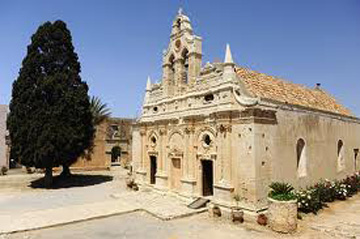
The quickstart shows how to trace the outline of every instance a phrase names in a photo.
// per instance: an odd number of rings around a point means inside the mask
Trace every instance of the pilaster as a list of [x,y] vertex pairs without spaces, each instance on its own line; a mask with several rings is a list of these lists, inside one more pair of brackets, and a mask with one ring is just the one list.
[[220,154],[220,168],[221,166],[220,175],[220,180],[215,182],[214,189],[214,193],[216,200],[221,201],[226,201],[224,202],[232,201],[232,194],[234,190],[234,186],[232,184],[232,157],[231,140],[232,126],[229,122],[225,124],[221,124],[217,126],[218,139],[219,145],[218,147],[221,147]]

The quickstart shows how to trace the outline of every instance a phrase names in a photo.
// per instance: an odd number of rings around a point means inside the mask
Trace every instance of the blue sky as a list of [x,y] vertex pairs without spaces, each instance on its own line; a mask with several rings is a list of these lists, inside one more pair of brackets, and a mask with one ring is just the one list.
[[66,22],[71,30],[76,51],[79,55],[82,68],[82,78],[87,81],[90,87],[90,94],[98,96],[109,105],[115,117],[133,117],[139,114],[148,74],[154,81],[161,78],[161,61],[162,51],[168,44],[172,21],[180,5],[184,8],[184,12],[189,16],[196,34],[203,37],[203,63],[224,58],[225,44],[230,43],[235,63],[265,73],[279,77],[312,87],[319,81],[325,89],[353,111],[358,117],[360,114],[360,0],[303,0],[299,1],[279,0],[209,0],[205,1],[175,0],[120,1],[70,0],[57,1],[53,0],[0,0],[0,104],[8,104],[11,97],[11,84],[17,76],[31,36],[42,22],[60,19]]

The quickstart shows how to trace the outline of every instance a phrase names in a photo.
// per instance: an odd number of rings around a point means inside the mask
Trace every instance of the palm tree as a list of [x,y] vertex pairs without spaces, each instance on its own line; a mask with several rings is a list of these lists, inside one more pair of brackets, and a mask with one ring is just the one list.
[[108,108],[106,103],[102,103],[99,97],[93,96],[92,95],[90,102],[90,109],[92,113],[93,117],[93,124],[95,127],[97,126],[109,118],[111,114],[110,109]]
[[[102,103],[99,97],[95,96],[92,96],[90,100],[90,109],[92,113],[93,119],[93,124],[94,128],[95,128],[105,121],[110,118],[111,114],[110,109],[108,108],[106,103]],[[86,150],[84,157],[90,160],[95,146],[94,144],[94,140],[96,136],[95,132],[93,136],[93,141],[90,147]]]
[[[98,126],[110,117],[111,113],[109,108],[108,108],[106,103],[102,103],[99,97],[93,96],[92,96],[90,100],[90,109],[93,118],[92,123],[95,129]],[[96,130],[95,130],[91,144],[87,150],[85,150],[84,154],[85,158],[90,159],[93,152],[95,146],[94,144],[94,140],[96,136]],[[61,176],[66,177],[70,176],[71,174],[70,170],[69,165],[63,165],[63,169],[61,175]]]

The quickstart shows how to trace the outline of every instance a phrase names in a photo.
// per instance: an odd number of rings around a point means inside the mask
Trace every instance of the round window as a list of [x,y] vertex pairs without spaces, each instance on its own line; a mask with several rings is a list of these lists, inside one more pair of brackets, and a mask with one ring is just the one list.
[[204,100],[207,102],[213,101],[214,99],[214,95],[212,94],[208,94],[204,96]]
[[210,146],[210,145],[212,141],[209,135],[207,134],[203,136],[205,137],[203,139],[204,143],[206,146]]
[[156,140],[157,141],[155,137],[153,137],[155,136],[151,137],[151,140],[152,144],[156,144]]

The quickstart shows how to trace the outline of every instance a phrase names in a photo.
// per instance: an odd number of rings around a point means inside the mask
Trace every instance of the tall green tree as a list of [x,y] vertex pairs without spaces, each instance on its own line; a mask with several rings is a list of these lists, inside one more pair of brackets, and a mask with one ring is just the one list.
[[31,38],[31,42],[27,49],[27,54],[23,61],[18,78],[14,81],[10,106],[10,113],[7,121],[12,145],[12,153],[26,166],[46,169],[45,178],[46,185],[50,186],[52,182],[52,168],[62,166],[64,175],[70,174],[69,166],[77,160],[92,144],[94,129],[87,84],[80,78],[80,63],[73,47],[71,34],[66,25],[63,21],[58,20],[52,23],[47,22],[40,26],[36,32]]

